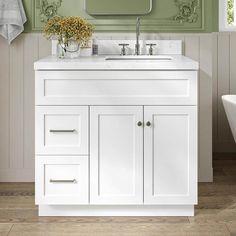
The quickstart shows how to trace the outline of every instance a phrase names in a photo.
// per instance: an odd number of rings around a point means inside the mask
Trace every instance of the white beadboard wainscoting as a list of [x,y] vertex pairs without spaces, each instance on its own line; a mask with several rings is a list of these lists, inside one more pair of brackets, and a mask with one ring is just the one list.
[[[0,121],[0,182],[8,181],[13,182],[34,181],[34,76],[33,63],[38,59],[50,54],[51,50],[50,42],[44,39],[42,34],[29,33],[20,35],[9,47],[4,39],[0,36],[0,106],[1,110]],[[214,150],[223,152],[232,151],[236,151],[236,146],[233,141],[225,115],[220,97],[224,94],[232,93],[236,93],[236,33],[216,33],[212,34],[146,34],[142,36],[148,39],[179,39],[183,40],[183,53],[188,56],[200,62],[200,105],[199,152],[200,156],[199,165],[199,181],[210,181],[212,177],[212,162],[211,158],[212,134],[211,130],[212,126],[212,93],[213,95],[213,117]],[[134,34],[127,34],[123,35],[115,33],[113,34],[98,34],[98,38],[106,39],[110,38],[119,39],[135,38]]]
[[2,182],[6,181],[13,182],[34,181],[34,75],[33,64],[36,60],[49,54],[50,50],[50,43],[38,34],[21,34],[9,47],[6,41],[0,36],[0,106],[1,110],[0,121],[0,128],[1,132],[0,141],[0,181]]
[[214,33],[213,36],[213,139],[214,144],[213,149],[216,152],[236,152],[236,146],[231,132],[229,126],[226,116],[221,97],[226,94],[236,94],[236,33]]

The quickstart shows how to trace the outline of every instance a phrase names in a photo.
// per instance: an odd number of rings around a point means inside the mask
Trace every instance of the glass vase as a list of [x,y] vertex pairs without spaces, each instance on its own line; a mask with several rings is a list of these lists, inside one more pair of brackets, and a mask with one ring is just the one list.
[[57,57],[61,59],[64,59],[66,56],[66,48],[65,44],[61,41],[59,40],[57,44]]
[[59,41],[58,39],[57,52],[57,56],[62,59],[65,58],[71,58],[69,59],[78,58],[79,56],[80,50],[80,46],[78,42],[77,41],[72,39],[67,41],[66,43],[64,39],[60,39]]
[[80,54],[80,45],[77,41],[73,40],[69,40],[66,47],[66,57],[69,58],[78,58]]

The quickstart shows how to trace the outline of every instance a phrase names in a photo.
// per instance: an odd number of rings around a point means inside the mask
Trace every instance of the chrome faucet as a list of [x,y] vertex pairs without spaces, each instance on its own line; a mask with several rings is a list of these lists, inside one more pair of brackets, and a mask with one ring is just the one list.
[[140,22],[141,18],[139,16],[136,21],[136,38],[135,51],[135,55],[140,55],[140,45],[139,41],[140,33],[140,24],[141,26]]

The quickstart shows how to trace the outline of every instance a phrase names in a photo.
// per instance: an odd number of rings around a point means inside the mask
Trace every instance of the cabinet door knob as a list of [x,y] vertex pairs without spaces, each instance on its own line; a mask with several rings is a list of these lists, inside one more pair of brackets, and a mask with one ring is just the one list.
[[142,126],[142,122],[140,120],[137,124],[139,127]]
[[151,126],[151,122],[149,121],[145,124],[149,127]]

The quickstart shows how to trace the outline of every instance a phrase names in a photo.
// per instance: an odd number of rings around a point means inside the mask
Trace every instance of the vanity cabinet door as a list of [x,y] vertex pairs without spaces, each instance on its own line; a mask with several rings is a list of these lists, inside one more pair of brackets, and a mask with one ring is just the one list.
[[143,106],[92,106],[90,112],[90,143],[90,151],[91,155],[90,162],[90,204],[143,204]]
[[193,106],[152,106],[144,108],[144,120],[145,124],[144,139],[144,203],[146,204],[179,205],[177,204],[191,205],[197,203],[197,107]]

